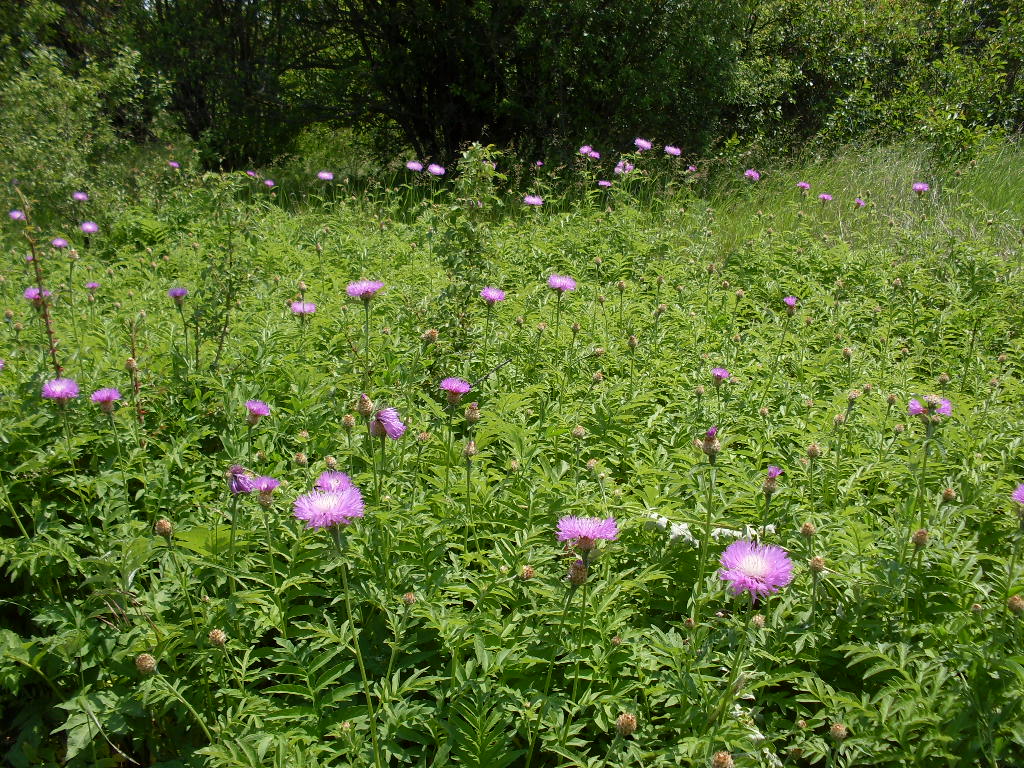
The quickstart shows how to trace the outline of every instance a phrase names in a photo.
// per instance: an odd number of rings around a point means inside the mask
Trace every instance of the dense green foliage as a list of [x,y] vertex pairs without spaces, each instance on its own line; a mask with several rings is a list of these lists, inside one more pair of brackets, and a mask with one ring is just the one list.
[[[631,155],[638,168],[600,191],[591,169],[519,168],[523,185],[547,198],[539,209],[501,193],[507,158],[474,145],[457,178],[416,175],[361,186],[280,178],[273,189],[243,173],[203,174],[152,161],[139,172],[157,180],[69,208],[28,200],[28,222],[4,219],[0,303],[10,310],[0,331],[0,595],[0,717],[6,761],[14,766],[139,764],[167,766],[702,766],[726,748],[737,766],[1010,765],[1024,762],[1021,509],[1009,496],[1024,475],[1020,226],[1024,220],[1020,152],[1003,148],[939,175],[912,149],[858,153],[744,182],[742,166],[717,168],[718,181],[654,152]],[[794,581],[755,606],[730,594],[715,572],[721,549],[738,534],[786,547],[794,562]],[[366,514],[335,537],[294,520],[291,503],[329,466],[349,472],[366,499]],[[555,541],[556,520],[564,514],[616,518],[621,533],[594,553],[584,585],[572,587],[564,577],[576,554]],[[409,429],[399,441],[371,438],[353,406],[361,393],[399,410]],[[230,493],[224,474],[233,463],[282,480],[270,504]],[[39,395],[56,370],[48,350],[47,315],[64,375],[77,379],[82,395],[64,407]],[[948,397],[953,411],[930,427],[907,414],[908,397]],[[437,385],[444,376],[462,376],[475,385],[461,404],[448,406]],[[380,277],[387,285],[368,305],[345,296],[347,282]],[[109,418],[87,396],[112,385],[125,395]],[[560,298],[544,284],[552,271],[575,276],[579,286]],[[714,465],[695,443],[714,424],[722,445]],[[271,414],[247,426],[245,400],[267,401]],[[508,292],[490,312],[477,292],[490,283]],[[770,500],[762,488],[769,464],[785,469]],[[32,284],[54,292],[42,305],[22,298]],[[291,315],[290,300],[317,302],[313,316]],[[77,258],[47,244],[59,234],[72,240]],[[84,217],[100,225],[87,242],[74,226]],[[717,390],[708,371],[717,365],[732,373]],[[190,289],[179,307],[166,293],[174,285]]]

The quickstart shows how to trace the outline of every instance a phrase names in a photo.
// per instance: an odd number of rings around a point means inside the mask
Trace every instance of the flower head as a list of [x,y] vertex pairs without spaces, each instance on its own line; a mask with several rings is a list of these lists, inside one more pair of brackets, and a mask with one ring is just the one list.
[[50,290],[44,289],[41,291],[37,286],[29,286],[23,293],[23,297],[34,304],[41,304],[45,298],[49,298],[52,294]]
[[571,542],[572,546],[581,551],[588,551],[595,548],[597,540],[615,540],[618,535],[618,527],[613,517],[604,518],[580,517],[570,515],[560,518],[557,525],[557,541]]
[[98,232],[99,226],[94,222],[90,221],[86,221],[80,224],[80,229],[83,233],[88,234],[94,234]]
[[638,151],[644,151],[652,149],[652,143],[648,140],[638,137],[634,139],[634,144],[637,148]]
[[798,301],[797,297],[793,296],[787,296],[783,298],[783,302],[787,309],[791,313],[796,308]]
[[952,412],[952,406],[950,401],[937,395],[932,394],[924,397],[920,400],[913,398],[908,401],[908,415],[921,417],[925,421],[931,420],[933,416],[949,416]]
[[230,490],[232,494],[248,494],[255,490],[254,479],[251,472],[241,465],[232,465],[229,469],[227,475]]
[[26,221],[26,215],[23,210],[18,209],[14,209],[9,212],[9,219],[16,221]]
[[265,402],[258,400],[247,400],[245,406],[248,412],[247,421],[249,425],[254,425],[258,423],[259,419],[270,414],[270,406]]
[[826,193],[822,193],[818,195],[819,200],[823,203],[832,201],[833,198],[831,194]]
[[921,182],[916,182],[912,184],[912,190],[920,196],[925,192],[929,191],[930,187],[927,183]]
[[180,304],[184,298],[188,295],[189,292],[187,288],[181,287],[171,287],[167,292],[167,295],[177,303]]
[[260,476],[253,479],[252,484],[255,491],[261,494],[268,494],[280,486],[280,481],[270,476]]
[[329,492],[340,491],[354,486],[349,476],[345,472],[327,470],[320,474],[315,483],[316,488],[322,491]]
[[744,173],[744,177],[756,182],[760,180],[761,174],[757,170],[753,169],[747,169]]
[[679,157],[681,154],[681,149],[678,147],[670,145],[666,145],[664,148],[664,152],[669,155],[675,157]]
[[633,164],[625,160],[620,160],[616,165],[613,171],[617,174],[626,174],[633,171],[636,168]]
[[360,491],[353,484],[348,487],[332,491],[312,491],[297,498],[294,503],[294,515],[297,519],[305,521],[308,529],[316,529],[339,525],[348,525],[353,519],[364,517],[364,504]]
[[583,145],[578,150],[579,154],[586,156],[590,156],[593,151],[593,147],[589,145]]
[[767,472],[767,478],[772,480],[776,479],[783,474],[783,470],[776,466],[769,466]]
[[598,151],[591,149],[591,150],[587,155],[589,158],[594,159],[600,159],[602,155]]
[[482,289],[480,293],[481,298],[490,306],[493,306],[494,304],[505,300],[505,292],[499,288],[488,286]]
[[352,282],[348,285],[346,291],[349,296],[353,298],[359,298],[365,301],[369,301],[380,290],[384,287],[384,283],[380,281],[368,280],[360,280]]
[[273,188],[276,184],[274,180],[272,179],[264,179],[263,184],[269,188]]
[[696,165],[690,165],[687,167],[687,171],[691,173],[695,173],[698,170]]
[[523,199],[523,204],[531,206],[543,206],[543,200],[541,196],[537,195],[526,195]]
[[52,247],[60,249],[68,247],[69,243],[66,239],[61,237],[58,237],[51,240],[51,245]]
[[381,437],[387,436],[393,440],[399,439],[406,432],[407,427],[402,421],[396,408],[390,407],[379,410],[375,413],[369,424],[369,430],[372,436]]
[[808,182],[800,181],[795,184],[801,190],[805,191],[809,190],[811,186]]
[[409,170],[414,172],[418,172],[422,171],[424,167],[422,163],[413,159],[412,161],[406,162],[405,167]]
[[555,273],[549,276],[547,283],[550,289],[558,291],[561,294],[576,289],[576,282],[572,277],[561,275]]
[[314,314],[316,311],[316,304],[312,302],[300,301],[294,301],[289,305],[293,314],[302,316]]
[[72,199],[77,202],[86,202],[89,200],[89,196],[86,192],[82,191],[75,191],[72,195]]
[[792,579],[792,564],[786,551],[780,547],[760,544],[744,540],[737,540],[729,545],[722,554],[720,561],[722,566],[719,575],[722,580],[730,582],[733,594],[738,595],[747,590],[754,597],[765,596],[790,583]]
[[608,188],[612,186],[612,182],[608,180],[598,180],[597,185],[604,188]]
[[99,289],[100,283],[93,281],[85,283],[85,287],[88,291],[92,293]]
[[447,399],[450,404],[454,404],[458,402],[462,396],[470,391],[471,387],[470,383],[458,377],[449,377],[442,380],[439,386],[441,390],[447,393]]
[[318,180],[327,181],[332,181],[334,178],[334,174],[329,171],[324,170],[317,173]]
[[1024,505],[1024,484],[1019,484],[1011,495],[1011,499],[1015,502],[1019,504]]
[[717,386],[730,378],[731,374],[727,369],[719,367],[711,368],[711,374],[713,379],[713,383]]
[[854,201],[854,205],[859,208],[864,207],[866,204],[864,200],[859,197],[857,197]]
[[79,393],[79,389],[75,380],[68,378],[58,378],[46,381],[43,385],[41,394],[43,398],[64,402],[78,397]]
[[98,404],[105,413],[113,413],[113,403],[118,401],[123,397],[117,388],[101,388],[92,393],[90,398],[92,402]]
[[171,168],[176,170],[180,168],[180,163],[176,162],[178,161],[170,160],[172,161],[168,161],[168,166]]
[[432,164],[428,165],[427,170],[431,175],[439,177],[445,175],[446,169],[442,166],[433,162]]

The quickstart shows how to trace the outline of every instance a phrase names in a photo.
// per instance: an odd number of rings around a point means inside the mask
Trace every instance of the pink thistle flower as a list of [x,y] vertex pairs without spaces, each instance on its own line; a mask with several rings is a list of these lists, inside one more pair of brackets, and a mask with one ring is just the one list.
[[378,291],[384,287],[384,283],[380,281],[368,280],[360,280],[352,282],[348,285],[346,291],[349,296],[353,298],[359,298],[366,302],[370,301]]
[[681,156],[681,149],[678,147],[670,145],[665,145],[664,150],[665,154],[675,157]]
[[386,436],[393,440],[397,440],[406,432],[407,427],[402,421],[396,408],[391,407],[379,410],[373,416],[368,425],[370,434],[373,436],[382,438]]
[[568,291],[572,291],[576,289],[576,281],[571,277],[557,274],[553,274],[548,277],[547,283],[550,288],[559,292],[559,294],[563,294]]
[[613,170],[614,173],[619,174],[626,174],[631,172],[636,168],[633,164],[625,160],[620,160],[617,164]]
[[858,208],[862,208],[866,205],[865,201],[859,197],[857,197],[854,201],[854,206]]
[[324,170],[317,173],[318,180],[327,181],[331,181],[334,179],[334,175],[332,172]]
[[793,577],[791,561],[786,551],[780,547],[760,544],[744,540],[737,540],[729,545],[722,554],[720,561],[722,568],[719,572],[720,579],[730,582],[733,594],[738,595],[747,590],[752,597],[765,596],[790,583]]
[[280,481],[275,478],[268,476],[261,476],[256,478],[252,481],[253,489],[258,495],[258,502],[262,507],[266,508],[271,505],[273,491],[280,485]]
[[526,195],[523,199],[523,203],[530,206],[543,206],[543,200],[541,196],[537,195]]
[[305,521],[307,529],[317,529],[340,525],[347,525],[355,519],[364,517],[364,503],[359,489],[353,486],[335,491],[313,491],[297,498],[294,503],[294,515],[297,519]]
[[270,406],[265,402],[258,400],[247,400],[245,406],[248,412],[247,417],[247,423],[251,426],[257,424],[261,418],[270,414]]
[[788,308],[792,309],[796,307],[798,302],[797,298],[794,296],[786,296],[783,300],[784,305]]
[[612,182],[608,180],[597,180],[597,186],[605,188],[609,188],[612,186]]
[[93,281],[85,283],[85,288],[91,293],[93,293],[100,288],[100,283]]
[[86,202],[90,199],[88,194],[83,191],[75,191],[72,195],[72,199],[77,202]]
[[235,495],[252,493],[255,490],[254,479],[251,472],[241,465],[232,465],[229,469],[227,475],[230,492]]
[[329,492],[341,491],[354,486],[349,476],[345,472],[327,470],[320,474],[315,483],[316,488],[322,491]]
[[1015,502],[1019,504],[1024,505],[1024,484],[1019,484],[1011,495],[1011,499]]
[[168,297],[172,298],[176,304],[181,305],[184,299],[189,293],[188,289],[180,286],[170,288],[167,292]]
[[180,168],[180,164],[178,162],[171,160],[172,161],[168,161],[168,166],[171,168],[176,170]]
[[26,221],[26,215],[23,210],[14,209],[9,212],[9,216],[11,220],[18,221]]
[[585,552],[595,549],[597,540],[615,540],[618,535],[618,527],[613,517],[604,518],[580,517],[569,515],[559,519],[557,526],[557,540],[563,542],[569,542],[577,549]]
[[4,359],[0,358],[0,371],[4,370],[6,364]]
[[290,305],[292,313],[300,316],[311,315],[316,312],[316,304],[312,302],[300,301],[293,301]]
[[600,159],[601,157],[601,153],[595,150],[591,150],[588,154],[587,156],[592,159]]
[[256,172],[253,170],[247,170],[245,174],[251,178],[256,178],[257,176]]
[[808,182],[800,181],[795,184],[798,188],[805,192],[809,190],[811,186]]
[[88,234],[93,234],[97,233],[99,229],[98,225],[94,222],[90,221],[86,221],[80,224],[80,229],[83,233]]
[[544,161],[538,160],[535,162],[535,166],[538,167],[543,167],[544,163],[542,162]]
[[913,416],[919,416],[925,413],[925,408],[920,401],[915,398],[909,399],[908,408],[908,415]]
[[446,170],[443,166],[433,163],[427,166],[427,172],[434,176],[440,177],[446,174]]
[[652,143],[645,139],[638,137],[634,139],[634,144],[637,148],[638,151],[644,151],[652,149]]
[[757,170],[753,169],[747,169],[744,173],[744,177],[756,182],[760,180],[761,174]]
[[831,194],[823,193],[818,195],[819,200],[823,203],[830,202],[833,198]]
[[405,167],[409,170],[415,172],[421,172],[424,167],[422,163],[413,159],[412,161],[406,162]]
[[767,478],[770,480],[774,480],[783,474],[783,470],[776,466],[769,466],[767,472]]
[[68,247],[69,243],[65,238],[58,237],[51,240],[51,246],[58,249],[62,249]]
[[41,396],[46,399],[56,400],[62,403],[78,397],[79,393],[77,382],[70,378],[57,378],[44,382],[42,389]]
[[727,369],[719,367],[711,368],[711,373],[714,385],[717,387],[730,378],[731,374]]
[[687,172],[694,173],[698,171],[697,166],[693,165],[689,165],[687,168]]
[[471,389],[470,383],[458,377],[450,377],[443,379],[440,383],[439,388],[443,391],[447,393],[447,399],[450,404],[454,404],[458,402],[464,394],[468,393]]
[[264,179],[263,184],[269,188],[273,188],[276,184],[276,182],[272,179]]
[[51,291],[44,289],[41,291],[37,286],[29,286],[23,293],[23,297],[27,300],[38,306],[42,304],[44,300],[52,295]]
[[925,192],[929,191],[930,187],[927,183],[921,182],[916,182],[912,184],[912,190],[920,196]]
[[102,388],[93,392],[90,399],[94,403],[98,404],[103,412],[109,414],[113,413],[114,403],[122,398],[120,391],[115,388]]
[[592,146],[588,145],[583,145],[578,149],[579,154],[586,156],[590,156],[590,154],[594,151]]
[[481,290],[480,295],[483,300],[490,306],[493,306],[494,304],[505,300],[505,292],[499,288],[488,286]]

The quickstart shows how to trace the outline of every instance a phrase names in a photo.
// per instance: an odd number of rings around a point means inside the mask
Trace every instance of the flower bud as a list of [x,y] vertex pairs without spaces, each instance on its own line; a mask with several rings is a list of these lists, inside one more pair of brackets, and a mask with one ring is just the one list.
[[803,537],[807,538],[811,538],[815,535],[816,531],[816,527],[813,523],[808,521],[803,523],[800,529],[800,533]]
[[356,423],[355,418],[352,414],[348,414],[348,413],[343,416],[341,421],[342,425],[346,430],[350,430],[354,427]]
[[475,424],[480,420],[481,416],[478,403],[476,402],[471,402],[466,408],[464,416],[468,424]]
[[832,739],[840,743],[848,737],[848,730],[844,724],[840,723],[833,723],[829,730],[829,734]]
[[585,428],[581,425],[576,425],[571,431],[572,437],[578,440],[582,439],[586,436],[587,432]]
[[577,559],[570,566],[567,577],[571,585],[576,587],[580,586],[586,581],[587,575],[587,567],[583,560]]
[[227,641],[227,635],[222,629],[214,629],[209,632],[208,639],[210,644],[216,647],[224,647]]
[[407,606],[411,606],[417,602],[417,597],[414,592],[410,591],[403,594],[401,598],[403,603]]
[[159,518],[154,525],[154,530],[155,534],[164,537],[165,539],[169,539],[173,531],[172,523],[167,518]]
[[294,457],[295,463],[299,466],[303,466],[303,467],[308,465],[308,459],[307,455],[303,452],[297,452]]
[[1024,599],[1018,594],[1011,596],[1007,602],[1007,607],[1010,612],[1017,616],[1024,614]]
[[715,753],[711,762],[711,768],[734,768],[734,762],[732,756],[728,751],[723,750]]
[[157,660],[151,654],[143,653],[137,656],[135,660],[136,667],[140,674],[148,676],[156,671]]
[[825,562],[823,557],[819,556],[815,556],[809,559],[809,567],[812,572],[816,574],[823,572],[825,569]]
[[370,418],[374,410],[374,402],[364,393],[359,396],[355,410],[362,416],[365,418]]
[[637,728],[637,718],[632,713],[621,713],[616,720],[616,731],[623,737],[627,737],[633,734]]
[[927,530],[922,528],[914,532],[911,538],[911,540],[916,549],[920,550],[926,546],[929,535]]
[[471,440],[467,442],[462,454],[468,459],[470,459],[478,454],[478,450],[475,444],[475,441]]
[[812,443],[807,447],[806,451],[808,458],[812,459],[816,459],[821,456],[822,450],[820,446],[816,443]]
[[630,335],[627,341],[627,343],[630,349],[635,349],[639,343],[638,339],[636,335]]
[[520,572],[520,578],[523,580],[529,580],[534,578],[536,574],[535,570],[532,566],[528,565],[524,565]]
[[952,488],[948,487],[943,490],[942,495],[942,500],[947,503],[957,500],[957,492]]
[[437,329],[430,328],[421,335],[421,341],[426,345],[430,345],[436,343],[439,333]]

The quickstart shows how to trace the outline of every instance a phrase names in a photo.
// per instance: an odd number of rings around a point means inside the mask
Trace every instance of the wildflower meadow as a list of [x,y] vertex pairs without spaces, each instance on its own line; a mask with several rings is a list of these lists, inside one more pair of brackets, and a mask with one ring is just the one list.
[[54,196],[11,184],[0,230],[0,567],[0,688],[4,763],[14,766],[328,767],[985,766],[1024,766],[1024,436],[1021,153],[1010,146],[939,165],[910,149],[848,150],[829,160],[774,164],[692,156],[669,137],[645,136],[621,147],[584,145],[557,158],[519,162],[489,146],[469,145],[455,164],[404,155],[374,177],[295,161],[271,170],[203,172],[189,155],[141,158],[133,186],[76,179]]

